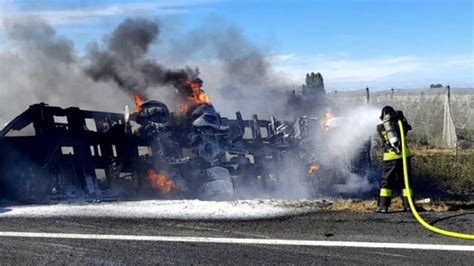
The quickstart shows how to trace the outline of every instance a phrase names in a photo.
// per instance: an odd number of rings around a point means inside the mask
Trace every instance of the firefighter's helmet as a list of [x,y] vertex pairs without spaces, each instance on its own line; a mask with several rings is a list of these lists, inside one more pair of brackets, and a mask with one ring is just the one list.
[[391,106],[387,106],[383,107],[381,112],[380,119],[381,120],[385,119],[384,118],[387,114],[391,114],[395,112],[395,109]]

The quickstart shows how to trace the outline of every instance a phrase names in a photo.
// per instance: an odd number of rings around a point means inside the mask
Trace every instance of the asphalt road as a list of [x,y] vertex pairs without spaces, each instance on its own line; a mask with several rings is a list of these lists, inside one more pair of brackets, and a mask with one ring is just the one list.
[[[474,251],[421,250],[386,248],[340,247],[285,245],[241,244],[170,241],[149,241],[60,238],[32,238],[16,236],[18,237],[0,237],[0,256],[2,264],[205,264],[381,264],[399,264],[474,265]],[[437,235],[425,230],[407,213],[378,214],[370,213],[335,212],[322,211],[304,215],[274,219],[251,221],[185,221],[150,219],[86,218],[0,218],[0,232],[37,232],[112,235],[200,237],[223,238],[276,239],[339,241],[356,241],[376,243],[403,243],[473,246],[473,241],[453,239]],[[442,228],[464,232],[473,233],[474,212],[448,212],[446,213],[423,213],[426,220]]]

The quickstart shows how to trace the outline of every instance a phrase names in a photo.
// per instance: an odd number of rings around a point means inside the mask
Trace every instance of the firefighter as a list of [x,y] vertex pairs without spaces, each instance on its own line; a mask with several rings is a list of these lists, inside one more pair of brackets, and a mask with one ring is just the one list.
[[[379,199],[375,212],[383,213],[387,213],[391,202],[392,195],[392,191],[397,185],[404,189],[401,190],[404,211],[410,211],[408,203],[407,196],[412,195],[411,188],[409,191],[404,188],[404,181],[402,151],[401,141],[398,121],[401,121],[403,125],[405,135],[411,128],[403,114],[402,111],[396,110],[390,106],[385,106],[382,110],[380,117],[381,123],[377,125],[377,130],[382,141],[384,150],[383,159]],[[411,170],[410,160],[412,156],[412,152],[407,147],[406,151],[408,172],[410,178],[410,168]]]

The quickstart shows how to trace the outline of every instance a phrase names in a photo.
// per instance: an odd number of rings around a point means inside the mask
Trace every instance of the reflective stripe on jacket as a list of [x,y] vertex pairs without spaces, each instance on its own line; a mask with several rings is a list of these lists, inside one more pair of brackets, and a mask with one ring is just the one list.
[[[383,157],[383,161],[389,161],[393,160],[402,159],[402,153],[398,154],[394,151],[393,150],[389,150],[385,152],[384,151]],[[407,146],[406,153],[407,157],[412,157],[413,155],[413,154],[409,148]]]

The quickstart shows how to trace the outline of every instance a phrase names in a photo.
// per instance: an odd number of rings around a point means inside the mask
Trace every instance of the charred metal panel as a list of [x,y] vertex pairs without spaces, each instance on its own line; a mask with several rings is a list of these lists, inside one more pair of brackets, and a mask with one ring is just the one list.
[[[0,133],[0,146],[2,150],[0,157],[0,172],[1,192],[0,197],[13,199],[30,200],[43,199],[47,196],[64,196],[82,194],[94,196],[100,194],[100,190],[96,175],[96,169],[103,169],[105,173],[104,182],[99,186],[104,189],[110,187],[112,180],[119,178],[120,173],[115,171],[135,173],[136,165],[140,164],[137,148],[140,145],[147,145],[140,138],[125,134],[122,114],[88,111],[84,111],[77,108],[63,108],[49,106],[42,103],[33,105],[27,110],[7,125]],[[20,136],[8,136],[13,132],[22,130],[27,124],[33,124],[35,136],[24,137]],[[86,123],[86,119],[94,122],[95,128],[89,129]]]

